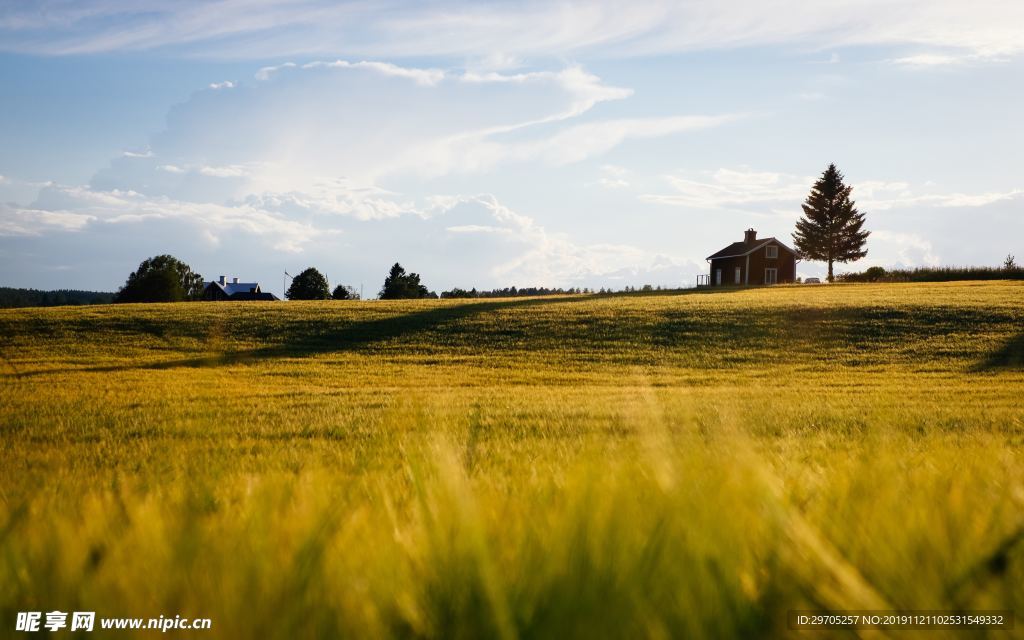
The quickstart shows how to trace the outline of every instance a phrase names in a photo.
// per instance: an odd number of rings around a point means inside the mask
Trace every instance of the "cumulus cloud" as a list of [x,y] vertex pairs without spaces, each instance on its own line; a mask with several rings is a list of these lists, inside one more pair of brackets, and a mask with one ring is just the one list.
[[[5,235],[79,237],[83,247],[145,228],[148,235],[214,250],[246,264],[263,253],[252,248],[273,249],[336,261],[336,252],[369,262],[392,253],[431,261],[442,284],[465,284],[460,274],[472,273],[477,286],[506,286],[512,282],[583,287],[609,284],[595,279],[637,277],[661,284],[680,283],[682,259],[624,243],[580,243],[500,204],[495,197],[436,193],[425,186],[431,177],[483,169],[502,163],[543,163],[558,167],[604,153],[628,140],[676,134],[726,123],[731,116],[681,116],[579,120],[601,103],[628,98],[632,90],[609,85],[580,67],[511,73],[480,69],[453,72],[380,63],[335,61],[300,65],[287,63],[259,71],[260,80],[237,91],[200,92],[174,110],[165,130],[154,135],[145,153],[115,159],[86,186],[49,185],[31,204],[3,211]],[[411,194],[379,186],[381,180],[413,175]],[[624,182],[625,173],[608,166],[603,173]]]
[[[637,118],[598,118],[594,112],[599,105],[629,98],[633,90],[608,84],[576,64],[562,69],[505,73],[494,71],[454,71],[400,66],[379,61],[287,63],[261,69],[256,75],[263,80],[237,91],[203,93],[176,107],[166,129],[152,137],[151,148],[161,163],[112,163],[92,181],[98,189],[146,187],[147,192],[184,200],[223,200],[265,193],[316,192],[317,184],[342,176],[367,186],[401,175],[423,180],[452,174],[483,172],[506,163],[541,163],[558,167],[600,156],[628,141],[672,135],[723,125],[743,116],[726,114],[680,115]],[[198,178],[233,179],[219,185]]]
[[53,231],[78,232],[94,225],[117,225],[159,220],[173,220],[183,222],[210,237],[239,233],[263,239],[268,247],[285,251],[300,251],[303,245],[321,233],[309,223],[288,218],[271,211],[246,204],[226,205],[177,201],[164,197],[147,196],[133,191],[97,191],[85,186],[52,185],[41,190],[35,202],[25,207],[6,207],[0,210],[0,235],[39,235]]
[[703,268],[695,262],[683,258],[650,251],[628,244],[575,242],[565,234],[551,232],[531,218],[513,211],[490,195],[463,197],[452,203],[450,216],[465,210],[483,212],[491,219],[485,223],[450,225],[444,229],[452,236],[473,236],[472,242],[481,243],[494,258],[484,272],[486,283],[533,283],[557,286],[603,286],[613,283],[680,285],[691,281]]
[[0,236],[39,236],[51,231],[74,231],[82,229],[95,218],[91,215],[64,211],[50,211],[22,208],[0,203]]
[[872,265],[912,267],[917,266],[936,266],[940,264],[940,259],[932,243],[917,233],[901,232],[884,229],[873,230],[870,240],[869,259],[858,265],[865,268]]

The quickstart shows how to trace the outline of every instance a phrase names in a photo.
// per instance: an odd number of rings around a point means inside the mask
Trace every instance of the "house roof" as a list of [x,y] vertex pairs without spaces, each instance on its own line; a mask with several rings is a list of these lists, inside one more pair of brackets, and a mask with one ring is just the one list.
[[782,248],[795,255],[796,252],[780,241],[773,237],[758,239],[752,242],[735,242],[706,258],[706,260],[735,257],[743,257],[770,243],[776,243]]
[[259,284],[254,282],[250,283],[234,282],[227,282],[223,284],[217,281],[211,281],[205,286],[215,285],[225,292],[226,295],[231,296],[237,293],[249,293],[255,289],[259,289]]

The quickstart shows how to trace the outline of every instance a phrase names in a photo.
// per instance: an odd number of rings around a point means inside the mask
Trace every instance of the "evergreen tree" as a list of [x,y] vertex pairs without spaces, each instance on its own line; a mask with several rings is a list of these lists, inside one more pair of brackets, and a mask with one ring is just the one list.
[[201,275],[193,272],[190,267],[173,256],[164,254],[144,260],[136,271],[130,274],[124,286],[120,288],[113,301],[123,303],[134,302],[172,302],[197,299],[201,296],[203,289],[203,280]]
[[849,198],[852,188],[843,184],[843,174],[831,163],[816,182],[802,207],[804,215],[797,223],[793,238],[796,250],[800,257],[811,260],[824,261],[828,263],[828,281],[833,282],[833,262],[845,263],[855,261],[867,255],[866,242],[870,232],[863,229],[865,216],[856,209],[854,201]]
[[380,299],[415,299],[432,297],[430,291],[420,283],[420,274],[412,273],[407,273],[399,263],[395,263],[386,278],[379,294]]
[[327,278],[316,269],[311,267],[306,269],[294,277],[285,295],[289,300],[323,300],[330,299],[331,292]]

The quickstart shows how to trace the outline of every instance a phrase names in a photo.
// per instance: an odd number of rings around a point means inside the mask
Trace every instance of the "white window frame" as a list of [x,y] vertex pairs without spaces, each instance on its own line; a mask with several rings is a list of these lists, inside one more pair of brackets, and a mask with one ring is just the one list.
[[765,255],[766,259],[778,259],[778,246],[772,245],[766,246],[766,253]]
[[742,269],[737,265],[734,270],[734,284],[741,284],[741,273]]
[[768,285],[777,284],[778,282],[778,268],[766,268],[765,273],[764,284]]

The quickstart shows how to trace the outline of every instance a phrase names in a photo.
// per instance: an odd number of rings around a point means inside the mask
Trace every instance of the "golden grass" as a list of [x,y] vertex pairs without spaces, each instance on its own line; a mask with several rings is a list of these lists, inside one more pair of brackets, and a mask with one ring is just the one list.
[[213,618],[216,637],[739,637],[785,635],[788,609],[1018,609],[1024,597],[1024,284],[982,283],[792,287],[708,293],[472,301],[141,305],[0,311],[0,624],[10,633],[16,611],[87,610],[102,616],[182,615]]

